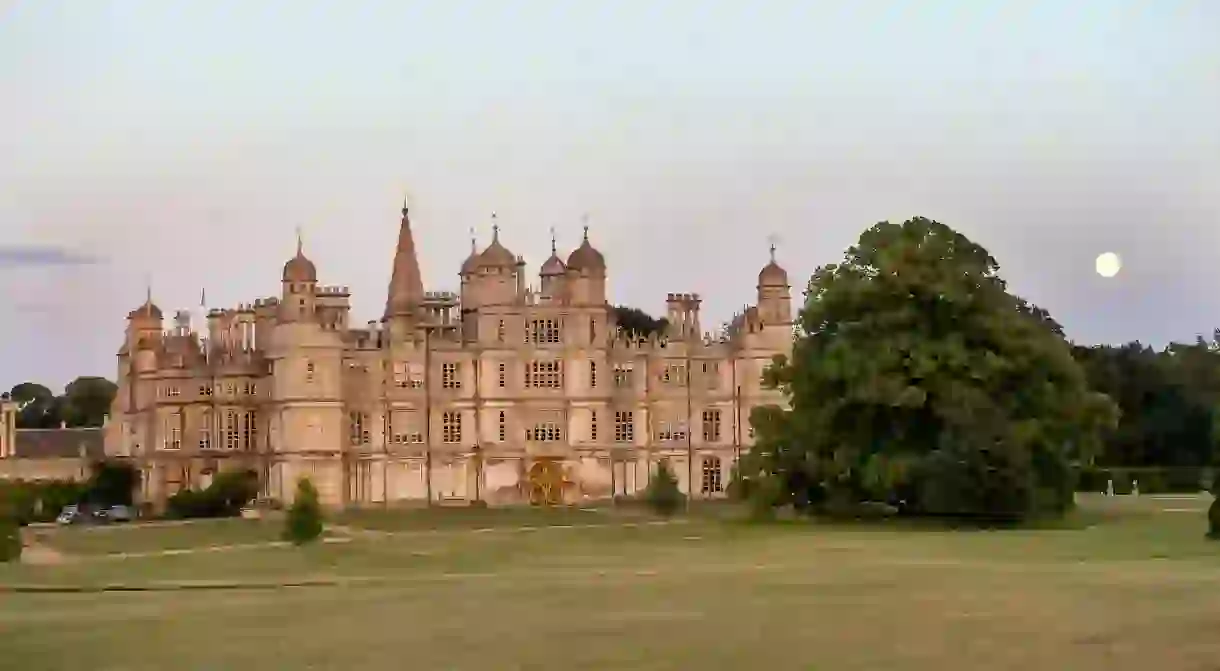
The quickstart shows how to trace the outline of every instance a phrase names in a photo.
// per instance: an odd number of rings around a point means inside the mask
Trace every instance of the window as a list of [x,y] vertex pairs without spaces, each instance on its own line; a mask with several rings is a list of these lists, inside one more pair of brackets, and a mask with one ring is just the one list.
[[349,415],[349,441],[352,446],[370,444],[370,419],[368,414],[359,412],[351,412]]
[[683,385],[686,381],[686,366],[683,364],[669,364],[664,367],[661,378],[662,382],[667,385]]
[[452,411],[443,412],[442,421],[442,426],[443,442],[453,444],[460,443],[462,439],[462,425],[460,412]]
[[201,418],[201,424],[199,432],[199,450],[210,450],[212,446],[211,439],[211,427],[212,419],[210,413],[204,413]]
[[714,390],[718,389],[720,381],[720,372],[719,363],[715,362],[704,362],[702,366],[706,388],[710,390]]
[[393,363],[393,383],[396,388],[408,388],[410,385],[409,370],[406,362],[398,361]]
[[498,442],[502,443],[506,442],[506,435],[507,431],[506,422],[506,411],[500,411],[498,417]]
[[315,379],[316,368],[314,362],[310,361],[306,361],[306,383],[313,383]]
[[596,389],[597,385],[597,365],[596,361],[589,361],[589,371],[590,389]]
[[236,391],[237,387],[234,383],[230,383],[226,385],[226,396],[232,397],[236,395]]
[[561,430],[558,424],[551,422],[542,422],[534,426],[528,439],[538,442],[557,442],[561,440]]
[[163,449],[173,450],[177,450],[181,449],[181,415],[176,413],[165,416],[164,422],[163,445]]
[[589,320],[589,340],[590,344],[594,344],[596,341],[596,319],[592,317]]
[[615,411],[615,442],[622,443],[627,443],[634,442],[634,436],[633,413],[630,411]]
[[224,433],[225,449],[230,450],[236,450],[239,446],[239,436],[237,422],[237,413],[233,411],[228,411],[225,416]]
[[505,342],[506,336],[506,327],[505,320],[499,319],[497,327],[497,340],[502,343]]
[[702,477],[701,492],[706,494],[709,493],[719,493],[723,491],[722,479],[721,460],[717,457],[704,457],[702,461]]
[[211,386],[207,385],[199,385],[199,395],[202,396],[209,397],[213,395],[213,391]]
[[498,363],[498,388],[506,388],[506,363]]
[[257,441],[258,436],[257,431],[257,414],[253,411],[248,411],[245,415],[245,422],[243,434],[243,448],[248,451],[256,451],[258,446]]
[[548,319],[539,319],[527,322],[526,337],[526,342],[531,342],[537,344],[553,344],[562,342],[559,324],[556,320]]
[[166,391],[168,397],[179,397],[181,394],[181,389],[177,386],[169,386]]
[[525,364],[525,384],[527,388],[536,388],[559,389],[563,387],[562,366],[562,361],[536,361]]
[[461,381],[459,377],[459,365],[455,362],[442,363],[442,387],[445,389],[461,389]]
[[255,397],[258,393],[257,383],[251,382],[249,389],[249,394]]
[[590,412],[590,428],[589,432],[590,442],[597,442],[598,438],[598,416],[596,410]]
[[632,386],[633,369],[633,365],[629,363],[623,364],[615,364],[614,369],[614,385],[618,388],[628,388]]
[[702,416],[702,433],[704,442],[715,443],[721,441],[721,411],[717,409],[703,411]]
[[684,422],[676,419],[666,419],[659,422],[657,426],[657,440],[661,442],[672,442],[685,441],[687,437],[686,427]]

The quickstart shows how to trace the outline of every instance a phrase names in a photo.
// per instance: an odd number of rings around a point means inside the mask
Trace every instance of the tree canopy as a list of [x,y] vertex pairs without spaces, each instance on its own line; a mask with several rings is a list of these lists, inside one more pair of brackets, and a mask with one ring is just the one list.
[[619,305],[612,308],[616,324],[621,331],[634,337],[645,338],[655,335],[663,335],[668,326],[668,320],[664,318],[655,318],[638,308]]
[[758,438],[743,467],[743,474],[760,481],[749,488],[753,496],[768,496],[770,506],[791,503],[801,506],[883,500],[905,512],[1018,520],[1037,514],[1062,512],[1071,505],[1070,461],[1090,457],[1099,450],[1102,431],[1117,421],[1116,407],[1105,395],[1092,391],[1058,325],[1047,312],[1008,292],[995,259],[982,247],[943,224],[919,216],[900,225],[882,222],[866,230],[840,263],[820,267],[809,281],[791,359],[777,358],[767,373],[769,382],[784,389],[790,408],[760,407],[751,416]]
[[69,383],[63,395],[56,395],[47,386],[34,382],[25,382],[18,384],[11,389],[10,396],[18,405],[18,428],[57,428],[63,424],[71,428],[101,426],[117,392],[117,386],[108,379],[92,376],[81,376]]

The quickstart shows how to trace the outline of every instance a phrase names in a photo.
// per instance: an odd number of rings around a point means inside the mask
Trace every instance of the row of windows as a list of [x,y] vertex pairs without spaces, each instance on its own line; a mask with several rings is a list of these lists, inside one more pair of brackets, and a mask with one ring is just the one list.
[[[257,382],[246,381],[241,383],[230,383],[213,385],[209,384],[199,385],[197,389],[198,397],[224,397],[251,396],[258,394]],[[164,398],[178,398],[182,396],[182,386],[175,384],[170,384],[159,388],[159,394]]]
[[[351,412],[349,416],[349,442],[353,445],[367,445],[371,442],[370,417],[367,413]],[[704,442],[719,442],[722,437],[722,410],[710,409],[702,412],[702,434]],[[622,443],[634,442],[634,411],[615,411],[614,416],[614,441]],[[526,441],[558,442],[562,440],[562,431],[559,425],[553,422],[543,422],[525,430]],[[442,414],[442,440],[446,443],[460,443],[462,434],[462,414],[458,411],[447,411]],[[677,420],[664,420],[658,423],[656,439],[663,442],[686,441],[687,433],[685,423]],[[420,432],[397,432],[390,426],[391,441],[396,444],[424,443],[423,436]],[[499,411],[497,426],[498,441],[502,443],[507,440],[507,417],[505,411]],[[598,441],[598,414],[594,411],[590,415],[589,438],[592,443]],[[754,435],[751,427],[750,436]]]
[[[228,411],[218,416],[220,423],[217,427],[211,413],[205,413],[201,419],[201,425],[198,431],[198,446],[200,450],[223,449],[233,451],[241,450],[248,451],[255,449],[258,441],[257,414],[252,411]],[[162,429],[162,448],[168,450],[181,450],[184,425],[184,417],[180,412],[165,417]],[[214,430],[219,440],[214,443],[213,438]]]
[[[534,319],[524,321],[523,332],[523,342],[538,344],[558,344],[563,343],[564,321],[552,319]],[[507,333],[507,326],[505,320],[498,320],[496,332],[497,341],[502,343],[506,341]],[[588,336],[589,342],[596,342],[597,336],[597,323],[595,318],[590,318],[588,322]]]

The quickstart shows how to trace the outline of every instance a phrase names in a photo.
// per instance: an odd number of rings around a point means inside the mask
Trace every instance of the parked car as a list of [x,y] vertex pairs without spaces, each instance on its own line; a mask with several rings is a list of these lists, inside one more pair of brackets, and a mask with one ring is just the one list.
[[64,507],[56,518],[56,522],[63,525],[80,524],[103,524],[109,521],[107,510],[84,504],[72,504]]
[[135,512],[130,506],[122,505],[113,505],[103,511],[107,520],[113,522],[130,522],[134,520],[136,516]]

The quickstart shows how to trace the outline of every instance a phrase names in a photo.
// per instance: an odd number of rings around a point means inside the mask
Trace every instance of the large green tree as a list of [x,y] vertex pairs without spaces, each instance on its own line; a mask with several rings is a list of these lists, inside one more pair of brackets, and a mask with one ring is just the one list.
[[750,494],[767,498],[767,505],[811,505],[885,501],[908,513],[981,517],[996,520],[1019,520],[1035,514],[1060,513],[1072,505],[1071,461],[1089,457],[1098,449],[1102,430],[1116,421],[1116,409],[1106,396],[1091,390],[1056,322],[1044,311],[1009,293],[994,258],[982,247],[943,224],[919,216],[900,225],[882,222],[866,230],[840,263],[819,268],[809,282],[791,359],[776,358],[767,377],[787,393],[790,408],[766,407],[751,413],[758,442],[745,461],[742,474],[757,481]]
[[106,378],[91,376],[81,376],[69,383],[63,395],[56,395],[46,386],[33,382],[23,382],[13,387],[10,394],[19,407],[18,418],[18,428],[57,428],[63,425],[70,427],[97,427],[102,425],[117,392],[117,385]]

